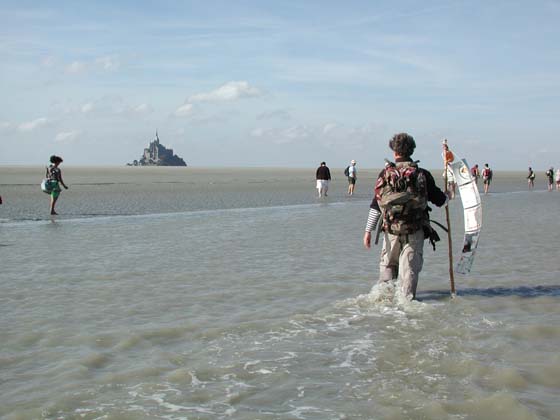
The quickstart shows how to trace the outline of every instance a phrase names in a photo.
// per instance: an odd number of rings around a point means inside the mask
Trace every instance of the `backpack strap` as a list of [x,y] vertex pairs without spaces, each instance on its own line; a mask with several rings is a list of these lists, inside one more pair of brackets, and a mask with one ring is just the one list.
[[379,241],[380,234],[382,230],[383,226],[383,220],[379,221],[377,228],[375,240],[374,244],[377,245]]

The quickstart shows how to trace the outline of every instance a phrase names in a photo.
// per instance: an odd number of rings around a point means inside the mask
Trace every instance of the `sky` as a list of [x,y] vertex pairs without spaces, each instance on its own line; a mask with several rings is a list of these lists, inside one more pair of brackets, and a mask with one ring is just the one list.
[[44,165],[52,154],[62,155],[66,165],[121,165],[139,158],[157,131],[161,142],[194,167],[316,167],[322,160],[332,167],[345,167],[352,158],[363,168],[380,168],[384,158],[391,158],[388,142],[394,133],[409,132],[418,143],[414,156],[427,168],[441,168],[441,140],[446,137],[457,156],[501,170],[560,167],[559,143],[556,135],[560,130],[560,0],[528,1],[316,1],[312,0],[254,1],[100,1],[91,2],[2,0],[0,15],[0,165]]

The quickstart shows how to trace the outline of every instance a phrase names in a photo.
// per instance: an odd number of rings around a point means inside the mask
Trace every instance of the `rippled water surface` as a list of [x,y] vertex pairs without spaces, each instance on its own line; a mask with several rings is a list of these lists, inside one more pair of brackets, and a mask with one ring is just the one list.
[[[325,201],[314,198],[313,170],[149,168],[64,169],[63,174],[71,189],[62,193],[56,220],[47,216],[48,197],[38,190],[42,168],[0,168],[0,194],[5,202],[0,208],[0,417],[8,419],[140,419],[147,418],[186,419],[560,419],[560,264],[556,247],[560,239],[557,219],[560,192],[525,191],[524,173],[497,174],[492,193],[483,197],[484,227],[472,274],[455,278],[459,297],[450,300],[446,245],[441,241],[435,253],[427,246],[417,302],[406,304],[376,286],[379,247],[366,251],[361,244],[375,171],[363,171],[354,198],[345,197],[344,176],[337,176]],[[455,252],[460,248],[463,222],[458,200],[451,204]],[[435,209],[433,218],[443,221],[443,211]]]

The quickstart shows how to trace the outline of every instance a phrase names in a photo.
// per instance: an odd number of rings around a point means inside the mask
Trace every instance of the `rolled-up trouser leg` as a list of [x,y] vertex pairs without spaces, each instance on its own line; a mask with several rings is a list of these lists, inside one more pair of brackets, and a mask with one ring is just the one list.
[[402,238],[402,250],[399,259],[399,272],[401,280],[403,295],[411,300],[415,298],[419,275],[423,265],[423,256],[424,234],[423,230],[421,229],[418,231],[408,235],[407,239],[405,234]]
[[399,236],[390,234],[384,231],[384,237],[383,246],[381,252],[379,268],[380,272],[379,277],[379,283],[397,279],[399,271],[399,257],[401,250],[401,244],[399,240]]

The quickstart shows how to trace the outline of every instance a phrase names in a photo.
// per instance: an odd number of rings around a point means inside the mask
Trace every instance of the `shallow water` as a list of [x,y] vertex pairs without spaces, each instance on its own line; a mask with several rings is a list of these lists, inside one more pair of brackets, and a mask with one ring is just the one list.
[[[0,251],[2,266],[0,285],[0,415],[4,418],[339,419],[459,418],[560,419],[560,353],[560,262],[552,244],[560,240],[556,217],[560,192],[524,191],[523,174],[505,174],[493,184],[494,193],[483,197],[484,226],[473,271],[469,276],[456,276],[458,298],[449,299],[446,244],[440,242],[435,253],[427,246],[417,302],[405,304],[375,286],[379,246],[368,252],[360,245],[375,171],[364,172],[358,183],[357,195],[347,199],[343,177],[334,181],[328,200],[314,199],[313,171],[283,170],[208,170],[148,168],[90,170],[62,169],[70,190],[63,192],[55,221],[45,215],[49,201],[33,181],[35,168],[0,169],[0,191],[5,203],[0,208]],[[461,246],[462,218],[458,201],[451,204],[455,248]],[[433,217],[441,222],[444,213],[436,208]]]

